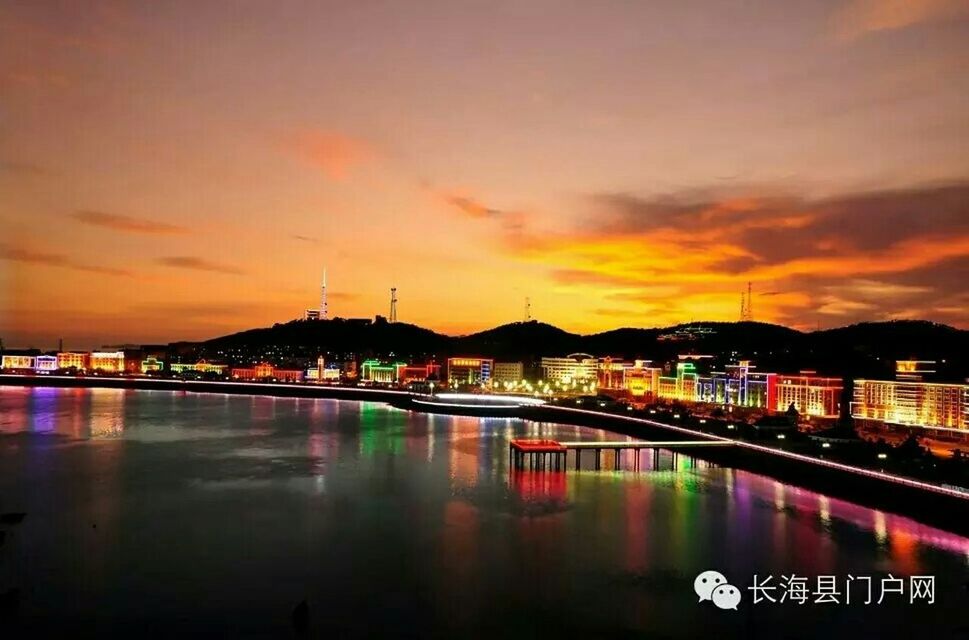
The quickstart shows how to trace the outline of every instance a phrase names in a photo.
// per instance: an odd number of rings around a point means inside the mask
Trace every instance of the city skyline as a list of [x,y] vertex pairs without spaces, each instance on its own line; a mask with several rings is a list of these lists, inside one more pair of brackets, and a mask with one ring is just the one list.
[[969,121],[969,13],[964,2],[854,2],[634,6],[537,3],[386,5],[293,4],[299,11],[215,3],[135,7],[107,2],[88,6],[8,5],[0,8],[0,222],[0,335],[8,345],[142,343],[205,339],[299,317],[320,298],[320,270],[327,265],[329,317],[386,315],[391,287],[398,287],[400,320],[448,334],[468,333],[523,319],[526,297],[535,318],[577,333],[739,319],[741,294],[752,281],[753,318],[805,330],[896,318],[925,319],[969,329]]

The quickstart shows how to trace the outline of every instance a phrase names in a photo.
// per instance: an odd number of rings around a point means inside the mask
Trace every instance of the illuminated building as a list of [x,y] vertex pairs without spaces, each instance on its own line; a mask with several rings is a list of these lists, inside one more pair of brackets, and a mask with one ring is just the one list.
[[896,380],[909,380],[920,381],[924,380],[927,375],[936,374],[936,361],[912,360],[901,360],[896,362]]
[[195,363],[169,363],[170,370],[174,373],[183,373],[187,372],[223,374],[227,368],[228,365],[211,363],[203,359]]
[[34,369],[37,371],[44,371],[48,372],[57,370],[58,366],[57,362],[58,360],[56,356],[48,355],[37,355],[34,361]]
[[897,381],[859,379],[855,381],[851,406],[851,416],[860,422],[878,426],[891,425],[957,431],[969,436],[969,384],[924,382],[921,378],[925,374],[934,372],[927,366],[935,363],[925,361],[898,361],[897,366]]
[[575,382],[585,382],[596,380],[597,376],[598,362],[596,358],[588,354],[576,353],[563,357],[542,357],[541,364],[544,379],[550,382],[568,384]]
[[250,368],[231,368],[231,377],[234,379],[250,381],[269,380],[275,380],[285,382],[300,382],[304,379],[304,374],[302,370],[276,368],[271,364],[263,362],[255,365]]
[[95,351],[90,354],[89,367],[91,370],[116,373],[124,372],[125,368],[125,355],[123,351]]
[[524,377],[524,368],[522,362],[495,362],[492,374],[492,383],[495,385],[502,385],[520,382]]
[[604,389],[621,389],[625,388],[625,373],[632,368],[635,364],[626,361],[616,360],[610,357],[606,357],[597,362],[597,386]]
[[0,368],[15,370],[33,370],[34,368],[35,356],[25,355],[4,354],[0,360]]
[[89,367],[89,354],[84,352],[58,352],[57,357],[57,369],[72,369],[83,370]]
[[430,363],[419,365],[408,365],[401,367],[398,373],[399,383],[406,384],[413,382],[423,382],[432,379],[440,379],[440,373],[441,365],[434,363]]
[[659,376],[657,383],[657,396],[662,399],[689,402],[697,401],[698,376],[694,362],[679,362],[676,367],[675,376]]
[[155,371],[162,371],[164,368],[164,362],[152,356],[147,356],[141,363],[140,369],[143,374]]
[[643,360],[636,360],[632,368],[627,369],[624,373],[624,387],[632,397],[637,398],[647,399],[656,397],[658,393],[659,381],[662,370],[657,367],[653,367],[649,366],[650,362]]
[[447,365],[448,386],[465,385],[481,385],[490,381],[494,363],[492,359],[469,357],[448,358]]
[[361,366],[361,380],[369,382],[387,384],[395,384],[400,382],[400,373],[402,369],[406,367],[406,364],[398,362],[392,363],[383,363],[379,360],[371,359],[363,362]]
[[816,417],[827,418],[837,418],[840,414],[840,398],[843,388],[842,380],[838,378],[819,377],[809,372],[803,372],[797,375],[778,375],[776,383],[776,402],[774,406],[775,411],[785,412],[792,403],[800,414]]
[[324,382],[338,382],[341,378],[341,370],[335,366],[322,367],[322,377],[320,374],[321,369],[318,367],[312,367],[307,370],[306,379],[311,381]]
[[700,402],[733,406],[764,409],[772,412],[777,405],[776,392],[777,374],[752,371],[755,367],[748,361],[741,361],[736,364],[727,365],[723,372],[714,372],[709,375],[698,378],[696,400]]

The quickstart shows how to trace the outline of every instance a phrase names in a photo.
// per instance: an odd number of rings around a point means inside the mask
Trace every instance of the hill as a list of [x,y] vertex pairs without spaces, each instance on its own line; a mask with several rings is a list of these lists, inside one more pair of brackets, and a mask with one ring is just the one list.
[[969,331],[924,321],[900,321],[865,323],[829,330],[804,333],[783,326],[750,322],[716,322],[683,324],[665,328],[622,328],[591,335],[578,335],[538,321],[512,323],[464,336],[448,336],[410,324],[335,319],[327,321],[295,321],[215,338],[198,346],[201,356],[238,362],[261,358],[278,360],[315,358],[320,352],[334,358],[379,357],[417,360],[431,357],[440,360],[453,355],[474,355],[532,363],[544,356],[562,356],[577,352],[628,359],[642,358],[664,363],[683,353],[706,354],[725,360],[751,359],[763,370],[790,372],[809,369],[823,374],[857,376],[891,376],[896,359],[938,360],[941,378],[959,380],[969,375]]

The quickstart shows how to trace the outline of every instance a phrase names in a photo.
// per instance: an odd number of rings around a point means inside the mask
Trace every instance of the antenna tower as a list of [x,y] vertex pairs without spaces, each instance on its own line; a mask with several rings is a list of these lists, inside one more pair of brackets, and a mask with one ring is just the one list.
[[390,304],[390,311],[389,322],[393,323],[397,322],[397,294],[396,296],[397,288],[393,286],[390,290],[391,295]]
[[531,313],[531,308],[530,297],[525,297],[525,322],[528,322],[532,320]]
[[745,321],[748,322],[753,321],[752,304],[752,283],[748,281],[747,285],[746,298],[742,292],[741,297],[741,321]]
[[327,271],[324,265],[321,292],[320,317],[321,320],[328,320],[327,290]]

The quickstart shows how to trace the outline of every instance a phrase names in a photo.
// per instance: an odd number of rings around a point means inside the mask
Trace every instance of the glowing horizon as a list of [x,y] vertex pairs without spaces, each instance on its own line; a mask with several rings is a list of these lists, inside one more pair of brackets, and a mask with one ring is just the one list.
[[329,317],[388,316],[390,287],[398,287],[400,320],[456,336],[524,319],[528,297],[533,318],[576,333],[739,319],[741,294],[753,282],[753,319],[808,330],[890,319],[924,319],[969,329],[969,130],[965,115],[969,106],[969,8],[951,0],[912,0],[905,9],[877,0],[744,5],[504,3],[476,6],[431,1],[418,7],[293,3],[291,9],[217,2],[135,6],[107,1],[79,7],[42,2],[0,6],[0,309],[0,336],[8,346],[99,345],[199,340],[294,319],[320,304],[320,273],[326,265]]

